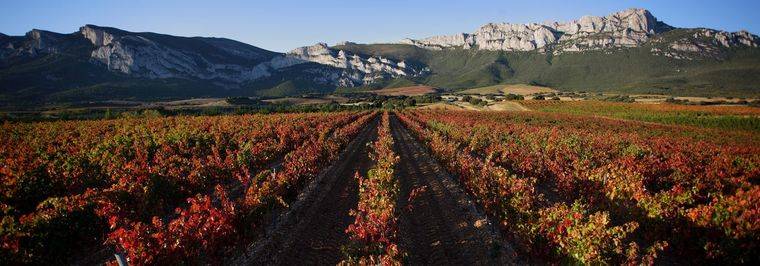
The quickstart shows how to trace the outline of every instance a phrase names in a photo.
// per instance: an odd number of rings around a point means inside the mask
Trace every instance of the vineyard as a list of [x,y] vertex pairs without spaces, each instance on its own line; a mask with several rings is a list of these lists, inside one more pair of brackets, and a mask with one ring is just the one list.
[[[125,118],[110,120],[5,123],[0,126],[0,264],[91,264],[116,263],[114,253],[133,265],[178,264],[432,264],[598,264],[709,263],[750,264],[760,259],[760,149],[754,109],[734,110],[722,107],[686,122],[662,122],[668,118],[601,118],[580,107],[560,113],[550,103],[533,103],[532,109],[544,108],[546,112],[486,112],[418,110],[140,118]],[[735,118],[703,127],[694,125],[711,115],[729,115]],[[674,110],[650,110],[646,112],[703,112],[692,106]]]
[[[2,256],[7,263],[42,263],[59,261],[99,251],[105,247],[114,249],[103,252],[108,259],[112,252],[121,252],[134,264],[170,264],[200,258],[215,262],[224,256],[228,249],[254,235],[266,212],[271,206],[285,204],[299,188],[335,158],[340,151],[376,113],[334,113],[212,117],[184,117],[143,120],[131,119],[107,121],[61,122],[30,124],[4,124],[2,131],[2,185]],[[84,247],[74,251],[70,246]]]
[[676,136],[684,128],[651,126],[645,124],[564,116],[460,112],[418,112],[402,112],[401,119],[448,169],[459,177],[460,183],[488,214],[495,219],[519,252],[534,258],[548,258],[552,261],[571,261],[583,263],[649,264],[661,259],[668,261],[722,261],[745,263],[757,260],[758,241],[760,226],[760,187],[757,183],[760,176],[760,145],[717,144]]
[[588,116],[602,116],[610,118],[633,120],[666,124],[682,125],[730,130],[739,130],[760,131],[760,108],[744,106],[709,106],[666,104],[632,104],[597,101],[579,101],[573,102],[551,101],[522,101],[524,105],[531,109],[546,112],[572,114]]

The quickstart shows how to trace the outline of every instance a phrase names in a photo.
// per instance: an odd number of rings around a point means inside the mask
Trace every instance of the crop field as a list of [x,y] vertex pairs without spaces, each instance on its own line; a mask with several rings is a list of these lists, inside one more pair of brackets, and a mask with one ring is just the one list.
[[760,108],[744,106],[703,106],[668,104],[632,104],[596,101],[571,102],[549,101],[523,101],[524,105],[531,109],[544,112],[574,114],[588,116],[600,116],[612,118],[643,121],[666,124],[684,125],[700,127],[716,128],[728,130],[738,130],[760,131]]
[[[459,178],[459,183],[499,225],[518,253],[531,254],[542,264],[543,260],[588,263],[651,263],[661,261],[709,261],[714,259],[739,263],[756,260],[758,235],[760,227],[760,188],[757,183],[760,172],[760,149],[755,140],[738,140],[734,143],[717,144],[678,135],[689,128],[668,127],[639,123],[560,115],[511,113],[413,111],[401,113],[400,118],[431,151],[435,157]],[[702,131],[693,134],[714,134]]]
[[503,85],[497,85],[482,87],[474,88],[465,90],[458,92],[461,94],[477,94],[482,95],[491,94],[504,95],[509,94],[524,95],[528,95],[538,93],[548,93],[557,92],[556,90],[551,88],[538,86],[529,85],[521,84],[507,84]]
[[[311,114],[165,118],[145,120],[129,119],[102,121],[82,121],[23,124],[4,124],[1,133],[2,183],[2,259],[10,263],[32,263],[55,262],[68,258],[103,253],[110,259],[113,251],[122,252],[132,262],[147,264],[176,262],[201,255],[213,262],[223,249],[246,239],[266,217],[258,211],[281,203],[332,160],[376,114],[372,113],[334,113],[330,114]],[[79,251],[68,247],[82,247]]]
[[427,94],[436,92],[436,88],[429,86],[408,86],[410,87],[387,88],[371,91],[373,93],[380,95],[397,96],[402,95],[411,96],[415,96]]
[[0,264],[105,264],[121,259],[132,265],[220,264],[273,265],[314,264],[350,265],[453,264],[458,265],[551,264],[753,264],[760,258],[760,140],[757,127],[758,111],[752,108],[627,104],[588,102],[589,106],[529,100],[523,103],[534,111],[509,112],[501,111],[482,112],[450,109],[412,109],[254,115],[189,116],[43,122],[6,122],[0,125]]

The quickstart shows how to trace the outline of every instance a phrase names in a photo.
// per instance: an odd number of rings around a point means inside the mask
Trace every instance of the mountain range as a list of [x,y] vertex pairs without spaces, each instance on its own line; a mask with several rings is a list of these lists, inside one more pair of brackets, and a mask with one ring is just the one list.
[[182,37],[146,32],[130,32],[114,28],[86,25],[73,33],[64,34],[35,29],[22,36],[0,35],[0,106],[17,106],[69,102],[115,100],[151,100],[205,97],[253,96],[274,97],[312,93],[330,93],[339,88],[345,91],[423,84],[448,89],[459,89],[505,83],[528,83],[567,90],[608,91],[627,93],[662,93],[676,95],[760,97],[760,38],[746,31],[728,32],[703,28],[677,28],[660,21],[645,9],[629,9],[602,17],[585,16],[575,21],[525,24],[489,23],[472,32],[379,44],[360,44],[345,42],[331,46],[323,43],[297,48],[287,53],[274,52],[225,38]]

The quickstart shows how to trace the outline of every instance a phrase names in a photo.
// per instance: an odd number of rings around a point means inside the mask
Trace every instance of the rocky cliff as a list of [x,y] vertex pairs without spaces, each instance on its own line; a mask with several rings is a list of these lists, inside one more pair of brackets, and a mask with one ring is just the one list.
[[385,58],[373,57],[362,57],[344,52],[333,50],[325,44],[299,48],[287,54],[281,54],[268,51],[235,41],[221,38],[180,37],[151,33],[134,33],[113,28],[85,25],[73,34],[61,34],[38,30],[34,30],[22,37],[0,36],[0,59],[17,58],[21,57],[31,59],[60,52],[73,45],[86,43],[88,47],[82,49],[90,62],[109,71],[133,77],[156,79],[178,78],[210,80],[225,83],[229,86],[234,87],[241,83],[255,81],[270,77],[285,69],[298,65],[309,65],[303,69],[313,82],[335,86],[350,87],[366,85],[382,79],[422,75],[424,71],[409,67],[403,62],[395,62]]
[[252,80],[269,75],[269,70],[278,69],[302,62],[301,61],[284,59],[279,55],[261,50],[232,40],[213,38],[191,38],[171,37],[176,39],[172,41],[185,43],[167,44],[161,41],[167,37],[156,34],[137,34],[114,29],[88,25],[81,28],[79,33],[94,46],[90,56],[92,61],[102,64],[110,70],[120,72],[124,74],[150,78],[183,78],[216,79],[232,82],[240,82]]
[[[674,28],[658,20],[648,11],[644,9],[629,9],[603,17],[585,16],[577,20],[562,23],[558,22],[543,24],[532,23],[528,24],[496,23],[490,23],[483,26],[473,33],[464,33],[446,36],[436,36],[419,40],[405,39],[399,43],[413,45],[424,48],[437,50],[451,48],[475,49],[505,51],[536,51],[545,52],[550,50],[555,53],[583,51],[625,47],[636,47],[645,43],[658,34],[669,31]],[[742,46],[749,46],[756,47],[759,42],[757,36],[744,32],[731,33],[709,30],[700,34],[699,38],[706,38],[711,42],[727,47]],[[675,49],[694,49],[693,45],[689,48],[680,43]]]
[[335,67],[340,69],[344,69],[344,78],[342,86],[347,87],[352,87],[357,85],[370,84],[379,80],[391,78],[410,77],[414,77],[424,75],[428,70],[424,68],[416,68],[409,66],[403,61],[396,62],[387,58],[370,56],[364,57],[341,50],[337,50],[330,48],[326,43],[319,43],[314,45],[295,49],[288,53],[287,56],[307,61]]

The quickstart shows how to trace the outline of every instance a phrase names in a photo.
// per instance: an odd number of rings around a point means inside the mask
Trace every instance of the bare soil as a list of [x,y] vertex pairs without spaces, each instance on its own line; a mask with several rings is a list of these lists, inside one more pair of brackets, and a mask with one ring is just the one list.
[[436,88],[429,86],[412,86],[410,87],[389,88],[372,91],[371,92],[379,95],[394,96],[399,96],[403,95],[410,96],[415,96],[422,95],[430,93],[436,93]]
[[237,259],[231,264],[246,265],[335,265],[343,259],[341,247],[348,243],[348,236],[345,231],[349,224],[353,223],[353,217],[349,216],[349,210],[357,207],[358,197],[358,184],[353,175],[357,172],[366,175],[367,171],[373,164],[369,156],[371,147],[369,144],[377,138],[377,131],[378,119],[375,119],[352,141],[337,161],[312,182],[291,206],[289,211],[285,213],[272,225],[267,237],[250,247],[245,257]]
[[[400,214],[399,228],[400,232],[400,249],[407,254],[406,263],[410,265],[496,265],[511,264],[513,257],[513,252],[510,246],[501,240],[498,233],[488,219],[478,211],[473,203],[440,164],[432,158],[394,115],[391,121],[392,133],[395,141],[394,149],[400,157],[395,174],[399,179],[401,188],[399,200]],[[425,189],[409,202],[409,196],[411,191],[417,188]]]

